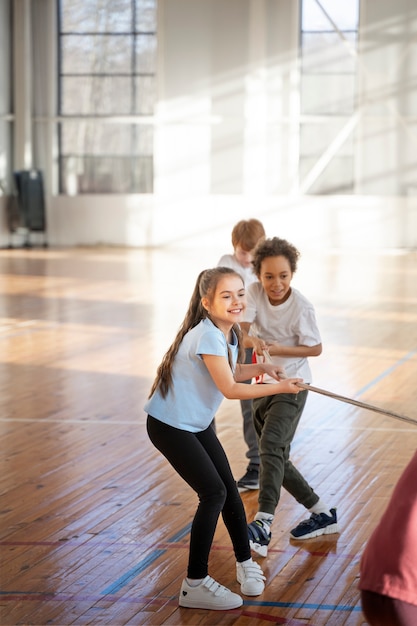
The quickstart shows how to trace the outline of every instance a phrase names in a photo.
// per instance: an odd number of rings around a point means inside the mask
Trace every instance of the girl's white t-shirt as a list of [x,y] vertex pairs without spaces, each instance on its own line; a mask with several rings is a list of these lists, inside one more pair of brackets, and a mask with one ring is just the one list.
[[191,432],[198,432],[206,429],[213,419],[224,397],[215,384],[201,356],[205,354],[228,357],[228,346],[230,350],[234,369],[238,354],[238,339],[233,331],[233,344],[228,344],[222,331],[207,318],[200,322],[184,336],[174,361],[172,372],[172,386],[164,399],[157,389],[144,406],[144,410],[155,418],[173,427]]
[[[295,346],[299,345],[314,346],[321,343],[321,339],[316,320],[315,312],[313,306],[297,289],[291,288],[291,293],[289,297],[284,303],[275,306],[271,304],[260,282],[254,282],[247,291],[247,307],[244,313],[242,321],[251,323],[250,334],[261,338],[267,343],[276,343],[286,346]],[[301,377],[307,383],[311,383],[311,371],[306,357],[288,357],[271,356],[273,363],[284,367],[287,377]],[[264,376],[263,382],[271,383],[276,381],[270,377]]]

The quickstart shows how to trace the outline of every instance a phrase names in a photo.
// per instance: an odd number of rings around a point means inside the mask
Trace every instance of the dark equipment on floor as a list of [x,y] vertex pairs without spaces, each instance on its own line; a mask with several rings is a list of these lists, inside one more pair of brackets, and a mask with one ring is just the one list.
[[13,248],[12,241],[13,235],[20,235],[20,240],[23,236],[23,241],[20,245],[27,248],[31,248],[34,244],[31,238],[31,233],[43,233],[42,242],[43,247],[47,247],[46,232],[46,220],[43,177],[41,171],[33,169],[27,170],[15,171],[14,176],[16,191],[16,195],[11,197],[8,212],[8,222],[10,237],[9,244],[9,248]]

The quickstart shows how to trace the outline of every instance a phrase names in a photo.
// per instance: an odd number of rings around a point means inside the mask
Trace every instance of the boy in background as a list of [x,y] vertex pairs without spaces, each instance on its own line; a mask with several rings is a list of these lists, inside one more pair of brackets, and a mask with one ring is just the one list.
[[[265,230],[261,222],[256,219],[240,220],[233,228],[231,236],[233,249],[233,254],[226,254],[221,257],[217,265],[231,268],[238,272],[243,278],[246,291],[253,282],[258,280],[252,265],[253,251],[257,244],[266,237]],[[252,400],[240,400],[243,423],[243,434],[247,449],[246,455],[248,462],[246,473],[237,482],[239,491],[259,489],[259,455],[257,439],[252,416]],[[252,363],[252,348],[246,348],[246,354],[245,363]],[[252,382],[248,379],[247,383]]]

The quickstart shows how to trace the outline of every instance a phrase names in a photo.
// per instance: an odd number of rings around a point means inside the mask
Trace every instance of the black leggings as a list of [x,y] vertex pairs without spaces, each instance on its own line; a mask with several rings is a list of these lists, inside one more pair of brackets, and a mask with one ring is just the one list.
[[163,454],[178,473],[198,495],[199,503],[191,528],[189,558],[187,576],[195,579],[204,578],[208,573],[208,560],[220,512],[231,539],[237,562],[245,561],[251,557],[248,536],[247,522],[244,507],[225,452],[212,426],[201,432],[193,433],[169,426],[148,415],[147,428],[149,438],[157,449]]

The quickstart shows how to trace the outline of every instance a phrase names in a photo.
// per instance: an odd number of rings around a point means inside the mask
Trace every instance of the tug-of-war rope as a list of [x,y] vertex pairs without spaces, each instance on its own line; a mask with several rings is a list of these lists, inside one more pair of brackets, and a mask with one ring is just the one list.
[[[407,416],[400,414],[366,403],[341,395],[304,383],[296,383],[300,388],[310,391],[321,394],[340,401],[347,403],[372,411],[415,425],[417,425],[417,420]],[[272,362],[271,356],[267,350],[264,350],[263,353],[266,361]]]

